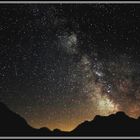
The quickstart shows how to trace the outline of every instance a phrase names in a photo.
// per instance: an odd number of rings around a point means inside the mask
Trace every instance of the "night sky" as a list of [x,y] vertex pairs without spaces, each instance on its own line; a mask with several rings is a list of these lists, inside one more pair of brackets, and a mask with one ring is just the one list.
[[4,103],[13,111],[25,118],[30,125],[36,128],[47,127],[52,130],[56,128],[67,131],[74,129],[77,125],[86,120],[92,120],[97,115],[108,115],[119,111],[123,111],[130,116],[136,118],[140,115],[140,4],[126,4],[0,4],[0,101]]

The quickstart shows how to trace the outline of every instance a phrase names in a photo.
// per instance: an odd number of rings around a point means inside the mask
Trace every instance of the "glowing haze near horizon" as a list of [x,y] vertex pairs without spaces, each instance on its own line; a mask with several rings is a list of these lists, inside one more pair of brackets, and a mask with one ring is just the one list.
[[43,127],[47,127],[52,130],[56,128],[66,131],[69,131],[73,129],[82,122],[86,120],[92,120],[97,115],[108,115],[120,111],[124,111],[127,115],[136,118],[140,115],[140,42],[140,5],[114,4],[113,5],[109,4],[55,4],[57,5],[49,4],[39,5],[35,4],[17,5],[10,5],[2,4],[0,8],[0,76],[1,80],[0,85],[0,98],[10,109],[19,114],[32,126],[38,128]]

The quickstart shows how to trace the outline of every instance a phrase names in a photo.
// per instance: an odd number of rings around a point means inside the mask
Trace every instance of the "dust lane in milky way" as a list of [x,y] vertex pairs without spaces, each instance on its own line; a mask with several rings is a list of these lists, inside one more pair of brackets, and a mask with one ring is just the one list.
[[95,115],[108,115],[119,111],[123,111],[130,116],[136,118],[140,115],[140,51],[139,47],[140,43],[140,26],[140,4],[130,4],[62,4],[14,4],[10,5],[6,4],[0,4],[0,60],[0,100],[6,104],[7,104],[10,109],[24,117],[30,125],[36,128],[47,127],[52,130],[56,128],[66,131],[74,129],[77,125],[86,120],[92,120]]

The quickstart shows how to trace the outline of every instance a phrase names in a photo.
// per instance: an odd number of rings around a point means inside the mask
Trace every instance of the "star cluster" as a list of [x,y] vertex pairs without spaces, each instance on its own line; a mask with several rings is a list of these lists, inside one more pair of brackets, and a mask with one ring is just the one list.
[[77,125],[86,120],[92,120],[95,115],[107,115],[119,111],[123,111],[130,116],[136,118],[140,115],[140,48],[139,50],[140,42],[140,5],[128,4],[0,4],[0,80],[0,100],[6,104],[7,104],[10,109],[24,117],[30,125],[36,128],[45,127],[52,129],[58,128],[62,130],[69,131],[75,128]]

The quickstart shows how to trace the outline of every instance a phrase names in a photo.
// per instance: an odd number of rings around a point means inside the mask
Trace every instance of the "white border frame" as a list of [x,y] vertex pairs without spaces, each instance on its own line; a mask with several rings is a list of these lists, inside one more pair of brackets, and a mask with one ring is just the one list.
[[[140,4],[140,1],[0,1],[0,4]],[[67,136],[40,136],[41,137],[37,136],[15,136],[17,137],[13,136],[3,136],[1,137],[0,138],[1,139],[140,139],[140,136],[121,136],[123,137],[119,136],[107,136],[109,137],[105,136],[97,136],[93,137],[89,136],[90,137],[82,136],[74,136],[76,137],[70,136],[69,137]]]
[[46,136],[47,137],[40,136],[42,137],[37,136],[31,137],[24,136],[26,137],[23,136],[19,137],[20,136],[15,137],[11,136],[12,137],[8,136],[10,137],[0,137],[0,139],[108,139],[106,140],[115,139],[140,139],[140,137],[128,137],[124,136],[126,137],[119,137],[115,136],[111,137],[113,136],[109,137],[105,136],[107,137],[100,137],[102,136],[96,137],[98,136],[94,137],[90,137],[92,136],[89,137],[83,136],[84,137],[80,136],[82,137],[76,136],[78,137],[73,137],[63,136],[65,137],[60,136],[56,137],[58,136],[51,136],[53,137],[49,136],[48,137]]

